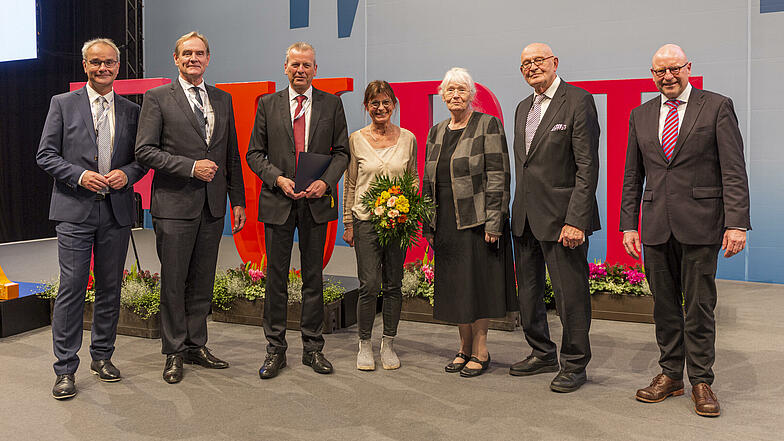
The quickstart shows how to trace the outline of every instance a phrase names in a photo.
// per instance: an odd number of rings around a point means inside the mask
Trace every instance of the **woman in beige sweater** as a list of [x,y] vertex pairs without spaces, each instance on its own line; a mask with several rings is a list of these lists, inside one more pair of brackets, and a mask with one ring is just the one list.
[[401,311],[403,267],[406,251],[394,243],[381,246],[368,212],[359,201],[377,176],[401,177],[407,170],[417,175],[417,152],[416,139],[411,132],[392,124],[391,117],[397,107],[397,100],[391,87],[386,81],[373,81],[366,87],[363,103],[371,119],[371,124],[351,134],[349,141],[350,149],[350,162],[345,175],[344,208],[344,221],[345,231],[343,238],[356,252],[358,278],[360,282],[357,310],[359,339],[359,348],[356,367],[361,370],[375,370],[375,362],[370,338],[376,311],[376,299],[383,286],[383,333],[380,352],[383,369],[397,369],[401,365],[393,347],[393,340],[396,335]]

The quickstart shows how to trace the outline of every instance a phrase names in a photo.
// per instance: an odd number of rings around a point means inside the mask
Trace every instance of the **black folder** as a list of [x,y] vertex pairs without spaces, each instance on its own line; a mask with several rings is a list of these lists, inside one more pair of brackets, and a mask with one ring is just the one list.
[[328,167],[332,159],[331,155],[322,154],[307,152],[301,152],[298,156],[295,178],[295,187],[294,192],[298,193],[307,189],[309,185],[320,178]]

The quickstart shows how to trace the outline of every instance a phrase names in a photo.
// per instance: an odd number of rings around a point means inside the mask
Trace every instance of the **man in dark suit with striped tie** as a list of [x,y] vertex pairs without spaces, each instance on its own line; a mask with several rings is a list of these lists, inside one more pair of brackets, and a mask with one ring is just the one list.
[[[620,229],[624,232],[623,243],[628,254],[638,259],[642,248],[646,273],[655,300],[654,315],[661,371],[648,386],[637,391],[636,398],[644,402],[658,402],[684,393],[683,374],[685,361],[696,413],[703,416],[719,416],[719,402],[710,387],[714,379],[712,367],[715,357],[715,325],[714,310],[717,300],[715,277],[719,250],[723,248],[725,257],[731,257],[744,249],[750,224],[748,183],[741,135],[731,99],[718,94],[694,88],[688,83],[691,65],[681,47],[669,44],[660,48],[653,57],[651,71],[660,95],[634,109],[631,114],[621,208]],[[638,232],[640,208],[642,212],[642,240]]]
[[139,106],[113,92],[113,83],[119,71],[120,52],[112,40],[101,38],[85,42],[82,51],[82,62],[88,81],[85,87],[53,97],[42,135],[37,156],[37,164],[55,179],[51,200],[50,219],[57,222],[58,253],[60,270],[59,288],[52,315],[53,348],[57,360],[53,366],[57,378],[51,395],[58,400],[76,396],[75,373],[79,365],[78,353],[82,342],[82,320],[92,255],[94,255],[95,297],[93,313],[90,371],[103,381],[114,382],[121,380],[121,373],[112,362],[119,313],[121,281],[134,214],[133,184],[143,177],[147,169],[135,161],[134,152]]

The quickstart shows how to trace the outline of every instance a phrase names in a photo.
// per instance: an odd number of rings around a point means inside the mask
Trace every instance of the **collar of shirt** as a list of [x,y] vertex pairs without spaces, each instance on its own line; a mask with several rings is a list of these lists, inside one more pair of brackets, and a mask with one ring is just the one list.
[[[690,93],[692,89],[691,83],[687,83],[687,86],[685,87],[683,91],[676,99],[683,102],[683,103],[687,103],[690,96]],[[669,100],[664,94],[661,94],[661,105],[665,107],[665,102]]]
[[288,91],[288,93],[290,102],[295,100],[296,96],[302,95],[306,96],[307,99],[303,105],[303,106],[308,104],[312,102],[312,98],[313,90],[312,86],[308,86],[310,87],[302,94],[297,93],[289,84]]
[[550,100],[552,99],[561,82],[560,76],[556,76],[553,82],[543,94],[545,96]]
[[[189,93],[189,91],[194,85],[186,81],[182,76],[178,76],[178,79],[181,86],[183,90],[187,93]],[[200,84],[196,85],[195,86],[199,88],[206,95],[207,93],[205,84],[207,83],[203,80],[202,80]]]
[[[101,95],[90,86],[89,81],[86,86],[89,101],[92,107],[96,99]],[[107,101],[111,107],[113,105],[114,95],[113,89],[103,96],[107,99]]]

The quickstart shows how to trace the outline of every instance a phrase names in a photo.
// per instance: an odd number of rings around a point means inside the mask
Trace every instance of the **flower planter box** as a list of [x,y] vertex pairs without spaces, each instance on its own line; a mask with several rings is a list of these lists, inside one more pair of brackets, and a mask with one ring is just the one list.
[[[427,299],[419,297],[408,297],[404,296],[401,311],[401,319],[403,320],[441,324],[454,325],[454,324],[433,319],[433,308]],[[509,331],[513,331],[518,325],[518,312],[508,312],[505,318],[495,319],[490,319],[489,324],[490,329]]]
[[643,323],[654,323],[653,318],[653,296],[637,296],[603,293],[598,292],[591,295],[592,318],[610,320]]
[[[213,306],[212,319],[215,321],[258,326],[262,326],[262,320],[264,309],[264,300],[262,299],[251,301],[244,299],[236,299],[228,310],[222,310]],[[339,300],[324,305],[324,322],[323,333],[329,334],[340,328],[341,320],[341,301]],[[296,330],[300,330],[301,303],[289,303],[287,310],[287,329]]]
[[[120,311],[117,328],[117,334],[153,339],[160,339],[160,314],[158,313],[145,320],[135,313],[121,306]],[[83,331],[91,330],[93,318],[93,303],[85,303],[83,318]],[[54,300],[50,300],[50,317],[53,310]]]

